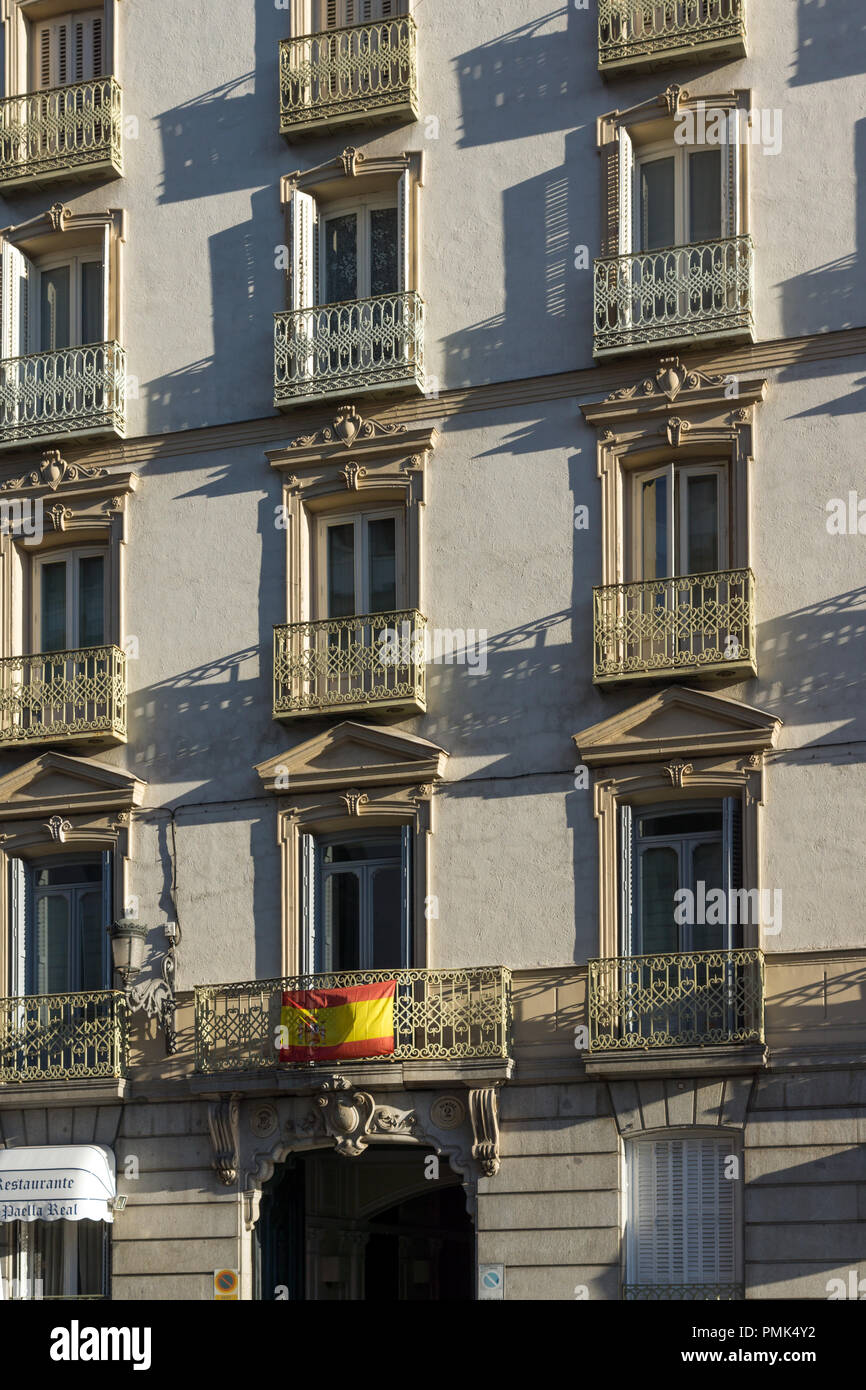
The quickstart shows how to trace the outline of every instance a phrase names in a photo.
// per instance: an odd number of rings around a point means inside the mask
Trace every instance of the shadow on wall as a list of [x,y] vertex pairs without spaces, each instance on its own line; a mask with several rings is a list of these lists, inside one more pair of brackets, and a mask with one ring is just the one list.
[[[762,685],[771,667],[766,689],[751,702],[770,712],[778,711],[788,726],[796,722],[799,711],[804,722],[813,723],[830,718],[843,729],[845,739],[866,738],[866,711],[864,697],[866,674],[862,668],[862,653],[866,639],[866,588],[858,588],[784,614],[776,619],[758,625],[757,642]],[[838,537],[837,544],[857,545],[857,537]]]
[[[863,195],[866,185],[866,118],[862,118],[855,126],[853,180],[857,213],[855,249],[849,254],[790,279],[782,285],[784,326],[786,335],[796,336],[803,333],[825,332],[861,326],[863,318],[863,305],[866,294],[866,200]],[[817,250],[820,246],[820,237],[816,236],[810,244]],[[816,208],[816,226],[820,226],[820,209]]]
[[[462,130],[459,143],[462,148],[490,144],[560,130],[575,122],[563,120],[566,104],[581,88],[578,62],[581,52],[588,52],[595,72],[597,35],[595,14],[591,11],[577,11],[570,3],[462,54],[454,60],[460,95]],[[554,22],[566,20],[567,29]]]
[[[201,247],[201,257],[207,256],[210,270],[213,354],[177,368],[146,383],[148,434],[208,425],[211,416],[223,423],[228,419],[247,420],[273,413],[273,314],[285,306],[285,271],[277,266],[277,248],[284,241],[285,229],[275,189],[267,186],[250,196],[251,218],[214,234]],[[197,260],[195,246],[187,248],[189,262]],[[233,383],[228,399],[225,383]]]
[[836,80],[866,72],[866,12],[860,0],[845,4],[843,0],[798,0],[798,42],[796,70],[791,79],[791,85],[805,85],[832,79]]
[[[591,324],[593,284],[590,251],[597,240],[599,180],[577,190],[576,181],[580,165],[576,157],[585,133],[574,132],[566,138],[566,156],[563,165],[503,191],[502,210],[505,304],[504,312],[461,329],[443,339],[448,384],[454,386],[476,384],[498,380],[516,373],[532,374],[534,352],[549,354],[551,336],[561,344],[563,372],[581,364],[576,361],[578,340],[574,325]],[[587,247],[587,268],[576,268],[575,248],[578,243]]]

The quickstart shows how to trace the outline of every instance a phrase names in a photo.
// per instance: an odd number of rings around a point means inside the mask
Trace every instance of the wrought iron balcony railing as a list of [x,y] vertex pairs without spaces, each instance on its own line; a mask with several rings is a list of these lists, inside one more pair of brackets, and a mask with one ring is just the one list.
[[426,711],[425,650],[426,619],[414,609],[371,615],[363,615],[276,626],[274,630],[274,718],[376,707],[403,707],[419,713]]
[[292,136],[323,125],[401,117],[411,121],[419,117],[417,82],[416,25],[411,17],[405,16],[284,40],[280,45],[280,129],[283,134]]
[[736,1044],[762,1044],[764,1039],[764,954],[758,949],[694,950],[690,952],[597,959],[588,961],[588,1001],[590,1052],[647,1050],[656,1048],[707,1047]]
[[120,85],[111,77],[105,77],[34,93],[6,98],[0,101],[0,186],[5,187],[31,182],[37,183],[66,175],[82,176],[107,172],[120,176],[123,172],[122,147],[122,102]]
[[423,389],[423,301],[417,293],[411,291],[278,313],[275,317],[275,404],[279,409],[348,392],[357,393],[402,388]]
[[124,742],[126,738],[126,654],[114,645],[25,655],[0,659],[0,748],[45,742],[96,741]]
[[731,1283],[709,1284],[692,1283],[688,1284],[655,1285],[651,1284],[623,1284],[622,1301],[742,1301],[744,1297],[744,1288],[741,1284]]
[[80,992],[0,998],[0,1082],[65,1081],[93,1078],[120,1078],[126,1075],[128,1054],[126,997],[121,991],[87,991]]
[[[377,1060],[390,1061],[432,1060],[452,1063],[470,1059],[508,1059],[510,1046],[511,1004],[511,974],[503,966],[465,969],[399,969],[320,974],[195,988],[195,1042],[196,1070],[205,1073],[254,1070],[293,1063],[279,1063],[276,1042],[281,1024],[282,991],[339,989],[394,980],[394,1050]],[[354,1065],[340,1060],[340,1067]]]
[[599,0],[599,68],[603,73],[621,68],[648,68],[689,57],[698,62],[713,58],[745,56],[746,47],[745,0]]
[[0,360],[0,447],[20,444],[29,440],[61,439],[88,434],[125,434],[125,355],[118,343],[110,341]]
[[601,685],[675,675],[741,678],[757,675],[755,636],[755,578],[750,568],[595,587],[594,591],[594,682]]
[[661,344],[669,345],[694,341],[730,339],[754,340],[754,254],[751,236],[743,235],[688,245],[600,258],[595,261],[595,356],[610,356]]

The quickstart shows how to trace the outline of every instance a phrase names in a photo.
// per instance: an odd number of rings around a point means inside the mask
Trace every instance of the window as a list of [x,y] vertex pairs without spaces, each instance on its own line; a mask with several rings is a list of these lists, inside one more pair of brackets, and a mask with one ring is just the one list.
[[643,251],[710,240],[726,235],[724,224],[724,210],[728,195],[726,171],[720,147],[692,151],[684,147],[666,145],[641,154],[636,167],[636,198],[637,220],[635,249]]
[[406,7],[403,0],[314,0],[313,9],[313,32],[321,32],[326,30],[373,22],[394,17],[405,12]]
[[395,969],[411,965],[411,919],[410,826],[393,830],[332,837],[302,836],[306,969],[308,973],[338,972],[360,970]]
[[111,960],[106,925],[111,919],[110,854],[79,859],[44,860],[32,865],[20,860],[12,860],[14,954],[12,995],[44,995],[106,990],[111,987]]
[[626,1145],[627,1173],[626,1285],[633,1290],[669,1289],[671,1296],[688,1297],[693,1286],[729,1286],[737,1284],[737,1233],[736,1191],[740,1185],[725,1177],[732,1137],[698,1137],[636,1140]]
[[[741,810],[738,798],[726,798],[721,802],[684,808],[661,805],[658,809],[621,806],[621,852],[623,856],[623,950],[634,956],[702,950],[733,950],[742,944],[740,927],[729,920],[727,911],[722,922],[713,921],[717,913],[700,912],[700,906],[714,890],[728,891],[742,887]],[[691,900],[675,896],[684,890],[692,895]],[[708,921],[695,920],[704,915]]]
[[106,604],[105,585],[106,567],[104,551],[95,549],[79,549],[58,553],[48,553],[34,560],[33,650],[39,652],[73,650],[102,645],[105,641],[105,624]]
[[37,1220],[31,1223],[11,1222],[0,1224],[0,1272],[4,1277],[7,1296],[15,1301],[42,1298],[108,1297],[109,1236],[106,1224],[100,1221]]
[[94,79],[104,74],[104,14],[102,8],[88,11],[79,11],[40,21],[33,20],[29,26],[31,90],[37,91]]
[[319,518],[317,565],[318,574],[317,593],[318,616],[324,618],[383,613],[401,608],[405,602],[405,582],[402,562],[405,549],[402,536],[403,512],[389,511],[334,515]]
[[321,243],[319,261],[322,272],[322,302],[335,303],[394,293],[398,290],[398,219],[396,202],[365,202],[330,210],[321,218],[320,227]]
[[727,566],[727,509],[725,465],[696,464],[679,466],[669,463],[652,470],[635,474],[632,481],[633,579],[641,580],[707,573]]
[[108,228],[103,245],[77,253],[32,259],[18,246],[8,241],[4,243],[2,257],[3,288],[2,300],[4,357],[18,357],[41,352],[60,352],[67,348],[105,342],[109,337]]

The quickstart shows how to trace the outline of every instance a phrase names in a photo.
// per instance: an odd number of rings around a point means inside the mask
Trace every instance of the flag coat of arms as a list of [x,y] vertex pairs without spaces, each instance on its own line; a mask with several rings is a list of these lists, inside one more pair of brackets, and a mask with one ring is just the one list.
[[289,1040],[279,1051],[279,1062],[299,1062],[343,1060],[392,1054],[394,1050],[394,1003],[396,979],[339,988],[290,991],[283,991],[281,1013],[282,1041]]

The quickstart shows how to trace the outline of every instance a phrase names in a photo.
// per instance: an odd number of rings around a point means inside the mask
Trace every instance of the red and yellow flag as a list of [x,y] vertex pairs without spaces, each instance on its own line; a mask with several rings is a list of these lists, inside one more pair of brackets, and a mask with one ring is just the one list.
[[396,981],[392,979],[378,983],[319,990],[284,991],[282,995],[281,1022],[284,1037],[290,1039],[289,1044],[279,1050],[280,1062],[300,1062],[338,1060],[386,1055],[394,1052],[394,1001]]

